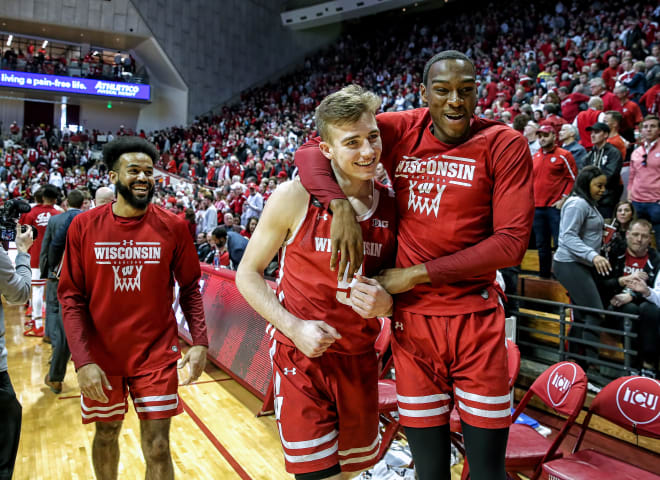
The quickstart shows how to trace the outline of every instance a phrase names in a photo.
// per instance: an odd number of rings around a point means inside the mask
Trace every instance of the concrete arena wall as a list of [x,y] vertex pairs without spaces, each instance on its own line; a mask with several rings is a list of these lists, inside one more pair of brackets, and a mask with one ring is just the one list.
[[178,0],[131,0],[158,42],[169,57],[189,87],[189,119],[209,111],[212,107],[236,97],[244,89],[272,78],[288,66],[300,61],[308,54],[333,41],[339,35],[340,25],[335,25],[304,31],[294,31],[282,26],[279,15],[286,0],[201,0],[186,2]]

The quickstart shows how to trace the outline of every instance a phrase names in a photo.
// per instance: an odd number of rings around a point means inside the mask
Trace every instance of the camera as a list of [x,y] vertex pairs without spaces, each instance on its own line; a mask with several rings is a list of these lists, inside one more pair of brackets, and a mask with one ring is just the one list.
[[[15,240],[16,236],[16,225],[21,214],[28,213],[31,209],[30,205],[26,201],[18,199],[9,199],[0,208],[0,241],[10,242]],[[33,237],[36,238],[37,233],[36,228],[33,227]],[[25,232],[28,227],[24,225],[21,230]]]

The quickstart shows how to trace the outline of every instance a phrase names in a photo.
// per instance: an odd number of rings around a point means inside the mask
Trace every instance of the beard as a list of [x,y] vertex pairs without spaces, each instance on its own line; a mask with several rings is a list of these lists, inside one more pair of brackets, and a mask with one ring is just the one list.
[[[155,190],[154,185],[151,185],[147,182],[134,182],[129,186],[121,182],[118,178],[114,185],[118,195],[122,196],[124,200],[135,209],[142,210],[146,209],[153,197]],[[134,195],[131,189],[131,186],[137,184],[145,184],[148,188],[147,194],[144,198],[139,198]]]

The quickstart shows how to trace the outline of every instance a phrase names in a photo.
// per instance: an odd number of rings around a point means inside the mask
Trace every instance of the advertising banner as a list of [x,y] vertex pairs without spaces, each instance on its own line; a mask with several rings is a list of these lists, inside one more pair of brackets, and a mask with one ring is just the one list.
[[150,100],[150,85],[119,82],[97,79],[81,78],[0,70],[0,87],[18,88],[32,90],[52,91],[70,94],[81,94],[123,99]]

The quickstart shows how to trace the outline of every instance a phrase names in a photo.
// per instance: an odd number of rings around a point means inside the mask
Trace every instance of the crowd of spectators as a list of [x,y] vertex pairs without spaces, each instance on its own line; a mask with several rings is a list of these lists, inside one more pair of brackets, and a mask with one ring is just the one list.
[[1,56],[0,67],[4,70],[22,71],[32,73],[121,81],[130,81],[136,70],[135,59],[130,55],[125,55],[118,52],[110,58],[106,57],[103,53],[96,50],[89,50],[85,55],[73,56],[69,50],[59,49],[60,54],[55,54],[43,47],[39,47],[35,42],[30,42],[25,49],[21,48],[16,49],[11,45],[5,48]]
[[[319,99],[349,83],[357,83],[381,95],[383,111],[396,111],[420,107],[419,85],[424,62],[434,53],[447,49],[463,50],[474,60],[478,70],[478,115],[506,123],[527,137],[532,155],[548,153],[558,146],[569,154],[575,167],[570,185],[562,184],[562,191],[569,192],[579,171],[592,164],[607,178],[603,195],[596,198],[584,192],[582,209],[618,221],[612,225],[623,230],[612,237],[623,243],[630,220],[619,220],[617,202],[631,195],[629,206],[649,220],[657,235],[660,224],[660,176],[645,175],[660,168],[652,156],[660,130],[649,136],[639,126],[645,114],[657,114],[660,109],[660,44],[659,7],[630,1],[598,0],[591,3],[562,1],[536,4],[515,0],[485,4],[484,8],[467,10],[455,4],[417,17],[377,16],[348,27],[331,47],[306,59],[299,69],[273,83],[245,91],[236,105],[229,105],[184,127],[176,126],[140,135],[152,141],[162,154],[158,166],[172,176],[161,182],[154,200],[187,219],[202,261],[235,267],[269,197],[278,184],[295,176],[294,151],[314,134],[313,113]],[[42,183],[53,183],[65,193],[73,187],[89,192],[90,200],[98,187],[109,184],[96,147],[115,136],[136,133],[122,127],[115,133],[88,132],[72,135],[46,126],[23,127],[12,125],[6,134],[13,143],[5,143],[0,170],[0,198],[23,196],[31,198]],[[593,249],[584,261],[594,274],[593,259],[597,256],[613,263],[612,251],[621,252],[621,246]],[[555,246],[562,243],[558,224],[540,234],[552,235]],[[567,208],[559,195],[542,208],[562,208],[562,217]],[[644,187],[631,192],[630,185],[646,177]],[[618,300],[602,299],[601,306],[617,307]],[[649,192],[649,182],[656,182],[656,199]],[[582,261],[567,252],[563,261]],[[657,368],[657,361],[645,363],[649,369]],[[636,165],[648,165],[642,176]],[[639,163],[627,163],[637,155]]]

